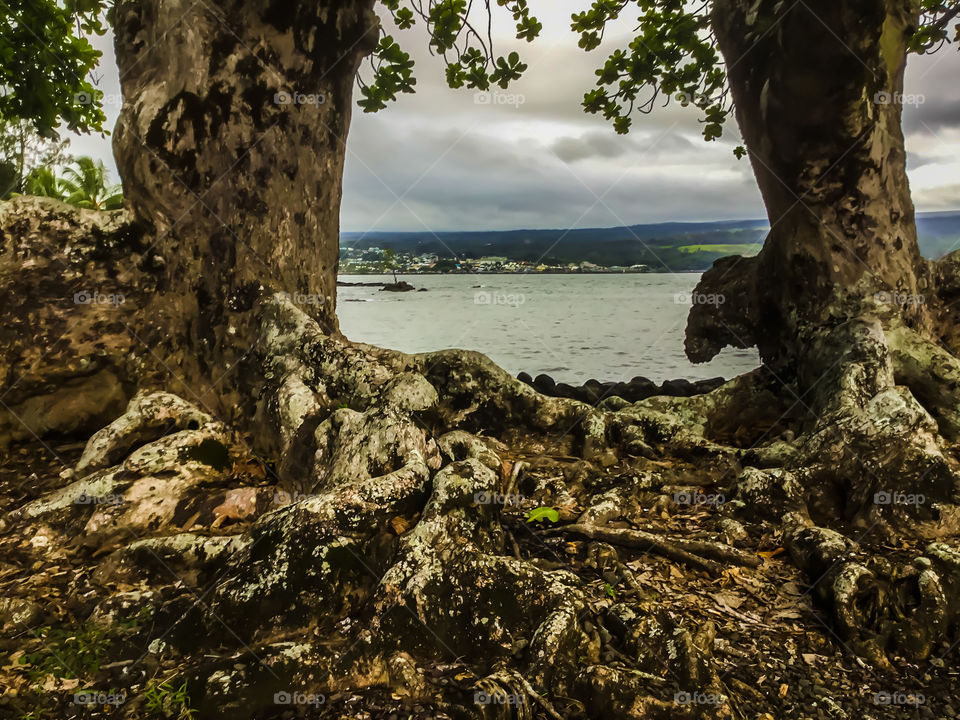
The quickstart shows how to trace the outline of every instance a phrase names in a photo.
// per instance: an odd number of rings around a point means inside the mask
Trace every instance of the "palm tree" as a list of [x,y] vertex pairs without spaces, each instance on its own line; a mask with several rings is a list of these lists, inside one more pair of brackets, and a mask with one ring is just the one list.
[[84,156],[76,159],[73,167],[68,167],[65,171],[65,177],[60,181],[67,193],[66,202],[77,207],[98,210],[112,210],[121,208],[123,203],[123,196],[119,185],[107,185],[107,172],[102,161],[95,161],[89,157]]
[[24,181],[24,190],[25,194],[44,197],[49,197],[61,200],[65,199],[64,189],[62,180],[58,179],[55,175],[52,170],[46,167],[39,167],[32,170],[27,176]]

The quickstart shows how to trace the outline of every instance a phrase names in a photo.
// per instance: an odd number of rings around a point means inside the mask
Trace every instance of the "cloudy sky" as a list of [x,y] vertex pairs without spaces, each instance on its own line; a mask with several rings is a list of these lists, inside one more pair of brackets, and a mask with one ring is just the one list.
[[[601,50],[583,53],[569,29],[570,12],[587,6],[584,0],[552,0],[548,3],[531,3],[544,26],[543,36],[531,46],[511,38],[509,16],[503,13],[493,30],[498,53],[517,48],[530,67],[521,81],[484,104],[469,90],[451,91],[444,85],[441,62],[427,54],[425,37],[414,29],[397,37],[417,62],[418,93],[404,96],[382,113],[371,115],[355,110],[349,141],[341,218],[344,231],[397,230],[441,230],[596,227],[676,220],[763,218],[763,208],[747,161],[736,161],[731,150],[740,140],[732,121],[723,142],[706,143],[701,139],[697,112],[674,103],[634,119],[634,128],[627,137],[617,136],[601,117],[585,115],[580,108],[581,95],[593,85],[593,70],[605,57]],[[911,182],[918,210],[960,210],[960,85],[956,82],[960,58],[955,49],[947,48],[935,55],[911,58],[906,91],[922,102],[904,107]],[[98,85],[108,96],[120,92],[110,38],[99,38],[96,44],[105,51]],[[73,141],[74,152],[99,156],[113,169],[109,139],[86,135]],[[118,102],[106,105],[111,125],[116,120]]]

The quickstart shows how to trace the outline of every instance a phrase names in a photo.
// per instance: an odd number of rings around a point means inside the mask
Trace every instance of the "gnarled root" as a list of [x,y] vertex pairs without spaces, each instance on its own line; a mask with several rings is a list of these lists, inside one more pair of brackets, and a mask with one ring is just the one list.
[[915,661],[926,659],[944,643],[956,640],[960,607],[955,591],[960,585],[960,556],[955,549],[941,543],[930,544],[919,557],[893,561],[874,555],[834,531],[814,526],[798,515],[787,515],[784,540],[793,560],[813,578],[813,590],[829,608],[838,634],[855,651],[879,666],[889,667],[888,654],[894,652]]
[[[807,572],[840,637],[877,664],[886,664],[890,656],[900,654],[915,659],[927,657],[937,644],[952,638],[958,617],[942,586],[955,584],[949,564],[937,570],[923,543],[960,536],[960,467],[952,444],[960,427],[960,361],[930,337],[908,326],[891,305],[892,294],[858,287],[858,293],[838,302],[834,323],[803,328],[794,387],[784,387],[804,409],[792,450],[767,468],[752,451],[736,455],[747,466],[735,481],[733,510],[740,518],[776,520],[784,514],[784,542],[796,564]],[[724,345],[738,345],[761,327],[762,318],[750,290],[751,264],[732,259],[719,263],[703,277],[698,292],[734,292],[734,303],[720,308],[694,308],[688,327],[687,351],[695,360],[710,357]],[[898,541],[920,544],[917,557],[891,557],[877,545]],[[948,295],[952,286],[944,281],[946,266],[940,263],[939,283]]]
[[600,541],[653,553],[704,570],[715,576],[720,575],[724,568],[724,563],[754,567],[760,566],[760,560],[755,556],[718,543],[680,539],[670,539],[640,530],[598,527],[579,523],[555,528],[553,532],[569,533]]
[[[683,718],[732,716],[737,683],[719,673],[712,650],[722,646],[723,627],[703,621],[702,606],[681,613],[661,608],[646,582],[665,567],[662,557],[708,571],[686,575],[706,598],[737,574],[763,571],[756,553],[717,541],[737,526],[742,548],[787,514],[784,541],[796,563],[809,574],[844,639],[880,663],[892,647],[918,658],[955,629],[955,553],[947,543],[928,547],[922,558],[885,567],[872,560],[868,544],[848,541],[857,523],[880,517],[893,532],[898,509],[874,505],[833,529],[821,527],[838,498],[869,497],[878,487],[854,468],[905,469],[920,458],[933,473],[932,496],[942,502],[954,463],[933,419],[902,386],[896,386],[882,328],[868,323],[843,328],[857,335],[861,356],[845,355],[817,403],[822,421],[790,414],[789,398],[770,405],[788,419],[738,412],[775,396],[774,378],[763,369],[696,398],[651,398],[614,412],[571,400],[543,397],[475,353],[452,351],[415,356],[364,348],[328,336],[281,296],[263,305],[258,356],[258,436],[278,474],[255,477],[250,453],[217,419],[168,395],[139,395],[118,420],[91,440],[79,466],[89,492],[115,492],[132,502],[131,486],[176,484],[157,523],[148,523],[101,562],[97,576],[109,581],[153,583],[164,568],[184,575],[186,585],[162,602],[159,615],[171,625],[146,656],[181,653],[193,700],[203,713],[240,718],[271,707],[275,693],[323,694],[379,692],[468,716],[503,717],[503,703],[478,703],[476,697],[514,697],[518,714]],[[514,504],[555,505],[568,525],[535,534]],[[9,522],[48,521],[51,507],[63,509],[78,486],[26,506],[7,518]],[[636,525],[650,511],[674,524],[663,534],[604,525],[620,517]],[[708,486],[726,505],[684,508],[678,498]],[[904,443],[883,458],[865,457],[876,440]],[[718,603],[719,615],[756,623],[750,616]],[[241,520],[215,522],[215,516],[249,507]],[[621,563],[613,546],[641,551]],[[89,522],[87,509],[74,507],[74,523]],[[698,524],[696,539],[682,536],[687,522]],[[586,557],[577,573],[563,559]],[[117,510],[112,528],[133,522]],[[239,490],[257,499],[241,504]]]

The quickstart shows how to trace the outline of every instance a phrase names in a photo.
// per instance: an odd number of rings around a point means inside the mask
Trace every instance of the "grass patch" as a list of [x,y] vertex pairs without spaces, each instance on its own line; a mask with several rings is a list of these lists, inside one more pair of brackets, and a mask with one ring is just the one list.
[[756,255],[760,250],[763,244],[751,243],[729,243],[725,244],[711,244],[691,245],[681,246],[678,248],[681,252],[689,254],[698,253],[711,253],[725,255],[742,255],[750,257]]

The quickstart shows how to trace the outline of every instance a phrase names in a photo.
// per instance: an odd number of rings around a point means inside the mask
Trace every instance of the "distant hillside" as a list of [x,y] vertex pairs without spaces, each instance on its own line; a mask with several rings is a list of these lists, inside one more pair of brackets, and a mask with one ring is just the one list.
[[[342,244],[362,250],[377,247],[418,254],[435,253],[442,257],[478,258],[485,256],[503,256],[511,260],[565,263],[589,261],[603,266],[645,264],[655,271],[704,271],[718,258],[733,254],[751,255],[758,252],[769,228],[765,219],[698,223],[675,222],[608,228],[565,230],[532,230],[457,232],[400,232],[342,233]],[[927,258],[936,258],[960,246],[960,212],[922,213],[918,217],[921,251]]]

